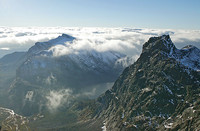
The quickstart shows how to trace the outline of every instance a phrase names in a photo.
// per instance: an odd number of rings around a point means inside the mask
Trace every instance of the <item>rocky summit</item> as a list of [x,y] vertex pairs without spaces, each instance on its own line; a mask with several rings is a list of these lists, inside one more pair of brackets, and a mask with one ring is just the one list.
[[95,119],[102,120],[103,129],[119,131],[126,130],[196,130],[200,130],[200,64],[200,51],[198,48],[191,46],[187,46],[181,49],[177,49],[171,40],[169,35],[162,35],[164,36],[150,38],[143,46],[143,50],[138,60],[132,65],[126,68],[114,84],[114,86],[97,99],[96,103],[97,107]]

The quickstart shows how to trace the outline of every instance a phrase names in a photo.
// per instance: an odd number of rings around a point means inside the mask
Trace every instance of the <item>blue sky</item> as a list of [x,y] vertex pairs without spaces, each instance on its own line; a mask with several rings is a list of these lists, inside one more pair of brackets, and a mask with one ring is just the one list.
[[148,28],[158,28],[181,29],[200,29],[200,0],[136,0],[0,0],[0,26],[56,26],[79,27],[125,27]]

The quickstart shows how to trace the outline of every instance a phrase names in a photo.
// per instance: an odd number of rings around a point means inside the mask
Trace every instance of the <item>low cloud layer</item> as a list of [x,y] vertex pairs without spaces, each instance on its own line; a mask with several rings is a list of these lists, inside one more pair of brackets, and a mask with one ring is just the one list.
[[60,107],[64,105],[69,103],[71,98],[72,98],[72,91],[69,89],[62,89],[57,91],[55,90],[50,91],[48,95],[46,97],[47,101],[46,105],[50,111],[53,111],[51,112],[55,111]]
[[[113,83],[103,83],[101,84],[93,85],[90,89],[86,89],[82,88],[79,93],[75,93],[69,88],[63,89],[59,89],[51,90],[47,93],[45,97],[46,99],[47,100],[45,106],[46,104],[47,109],[51,112],[56,112],[59,108],[61,109],[63,107],[70,106],[68,105],[76,99],[83,99],[87,98],[94,99],[98,96],[102,94],[102,92],[104,92],[112,87]],[[30,91],[26,94],[26,99],[30,100],[28,101],[32,100],[33,93],[34,92]]]
[[184,30],[162,29],[144,29],[122,28],[83,28],[73,27],[69,28],[65,27],[0,27],[0,57],[4,56],[3,55],[17,51],[26,51],[37,42],[47,41],[51,39],[55,38],[64,33],[71,35],[77,38],[75,44],[71,45],[71,50],[63,50],[62,47],[56,47],[55,51],[56,50],[60,50],[56,53],[66,53],[72,51],[84,49],[95,49],[99,51],[104,51],[111,50],[118,51],[125,54],[134,56],[140,54],[143,44],[152,36],[158,36],[164,34],[170,34],[172,40],[179,49],[186,45],[191,44],[196,46],[200,49],[200,30]]

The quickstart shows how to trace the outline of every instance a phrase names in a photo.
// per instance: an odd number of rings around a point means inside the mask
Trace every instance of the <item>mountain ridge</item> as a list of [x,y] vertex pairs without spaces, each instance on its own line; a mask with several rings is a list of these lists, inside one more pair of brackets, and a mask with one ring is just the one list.
[[[101,119],[104,126],[107,130],[166,130],[173,129],[171,130],[200,129],[198,123],[200,123],[199,114],[200,112],[198,102],[199,104],[200,86],[200,73],[196,69],[199,63],[193,68],[189,67],[184,63],[175,57],[177,52],[182,54],[176,55],[178,56],[187,57],[188,51],[185,56],[182,50],[185,48],[178,50],[171,41],[170,37],[167,35],[150,38],[149,41],[144,44],[142,53],[136,62],[132,65],[126,68],[116,81],[111,89],[97,99],[96,103],[97,107],[95,119]],[[197,53],[198,59],[199,59],[200,55]],[[189,121],[190,125],[187,125]]]

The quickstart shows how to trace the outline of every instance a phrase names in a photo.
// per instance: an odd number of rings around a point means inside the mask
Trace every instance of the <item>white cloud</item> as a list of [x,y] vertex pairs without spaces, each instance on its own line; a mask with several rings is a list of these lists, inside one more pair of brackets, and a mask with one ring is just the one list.
[[60,107],[67,103],[69,103],[70,100],[72,96],[71,93],[72,95],[72,91],[69,89],[62,89],[57,91],[55,90],[50,91],[48,95],[46,96],[47,102],[46,104],[49,110],[51,111],[55,111]]
[[[189,44],[192,44],[200,48],[200,30],[184,30],[162,29],[142,29],[120,28],[90,28],[68,27],[0,27],[0,50],[7,49],[11,49],[7,53],[10,53],[16,51],[26,51],[37,42],[47,41],[50,39],[55,38],[64,33],[71,35],[77,38],[71,46],[70,44],[70,48],[63,48],[63,46],[58,46],[52,49],[58,52],[54,55],[62,55],[66,53],[70,53],[86,49],[94,49],[100,51],[114,50],[125,54],[134,56],[140,54],[143,44],[152,36],[158,36],[164,34],[170,34],[172,40],[178,48],[182,47]],[[4,52],[0,51],[0,57],[6,53]]]

